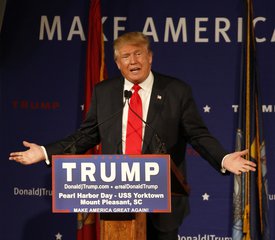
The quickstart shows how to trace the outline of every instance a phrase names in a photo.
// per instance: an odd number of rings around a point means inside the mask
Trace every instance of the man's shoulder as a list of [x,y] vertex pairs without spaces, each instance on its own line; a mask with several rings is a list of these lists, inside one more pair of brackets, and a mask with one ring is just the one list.
[[162,73],[156,72],[154,71],[153,73],[154,77],[159,84],[164,86],[165,88],[170,87],[172,88],[187,89],[185,88],[189,89],[191,88],[189,84],[183,80],[173,76],[164,74]]
[[98,89],[103,89],[108,88],[119,87],[123,86],[123,78],[121,77],[114,77],[112,78],[108,78],[99,82],[100,83],[97,83],[95,87]]

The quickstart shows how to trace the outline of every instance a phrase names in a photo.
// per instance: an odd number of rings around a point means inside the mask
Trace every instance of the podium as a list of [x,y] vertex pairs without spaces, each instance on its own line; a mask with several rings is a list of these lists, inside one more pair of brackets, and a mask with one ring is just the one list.
[[103,216],[101,216],[100,225],[100,239],[103,240],[129,240],[127,239],[136,240],[146,240],[146,213],[135,213],[131,214],[126,214],[120,215],[114,214],[107,216],[109,217]]
[[171,212],[170,155],[160,154],[162,155],[59,155],[53,156],[52,169],[52,204],[53,212],[62,213],[99,213],[100,217],[100,240],[146,240],[146,213],[153,212]]

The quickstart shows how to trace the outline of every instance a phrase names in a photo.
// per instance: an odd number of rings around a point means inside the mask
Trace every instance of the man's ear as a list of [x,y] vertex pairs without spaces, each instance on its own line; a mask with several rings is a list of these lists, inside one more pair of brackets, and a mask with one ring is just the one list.
[[120,68],[121,70],[120,65],[119,63],[116,59],[115,62],[117,66],[118,69],[120,70]]
[[150,54],[150,60],[149,61],[150,65],[152,65],[153,57],[153,52],[151,50],[149,54]]

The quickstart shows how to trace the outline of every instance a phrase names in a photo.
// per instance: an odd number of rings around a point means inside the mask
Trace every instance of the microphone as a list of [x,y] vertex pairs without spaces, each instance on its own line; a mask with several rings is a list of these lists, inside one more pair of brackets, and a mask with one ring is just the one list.
[[90,134],[92,134],[96,129],[97,128],[103,124],[107,122],[116,116],[123,111],[124,108],[127,101],[131,98],[132,94],[132,92],[127,90],[124,90],[124,96],[125,100],[121,109],[111,115],[105,119],[101,122],[92,127],[88,132],[89,133],[82,132],[82,134],[78,137],[70,144],[66,147],[64,148],[63,153],[68,154],[77,152],[76,151],[75,146],[81,139],[85,137],[89,137],[90,139]]
[[[125,90],[124,92],[124,96],[126,100],[125,102],[128,100],[129,102],[129,100],[132,96],[132,91]],[[125,104],[126,103],[124,103],[124,104]]]

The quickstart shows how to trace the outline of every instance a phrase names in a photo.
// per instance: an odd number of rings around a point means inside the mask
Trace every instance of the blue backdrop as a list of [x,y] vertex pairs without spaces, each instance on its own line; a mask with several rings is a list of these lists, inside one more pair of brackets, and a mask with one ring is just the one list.
[[[84,98],[85,58],[88,18],[89,0],[46,0],[37,1],[33,0],[8,0],[1,35],[1,65],[0,74],[1,82],[0,155],[2,164],[0,170],[1,207],[0,236],[5,240],[59,239],[61,233],[63,240],[76,239],[76,214],[51,214],[51,170],[43,163],[26,167],[8,160],[8,156],[11,151],[22,149],[22,141],[26,140],[40,144],[44,144],[63,137],[76,129],[82,118],[82,106]],[[112,42],[119,35],[127,31],[142,31],[151,37],[154,55],[153,70],[177,77],[189,83],[193,88],[194,95],[201,113],[210,130],[230,152],[234,150],[241,61],[243,0],[222,1],[216,0],[207,1],[203,0],[189,1],[182,0],[156,1],[102,0],[102,11],[105,40],[106,60],[109,76],[119,75],[112,58]],[[222,177],[203,160],[192,149],[188,147],[188,180],[192,189],[191,198],[191,213],[185,220],[180,229],[179,239],[231,239],[233,176]],[[271,239],[275,239],[275,215],[274,211],[275,189],[275,181],[272,177],[275,166],[274,160],[275,134],[274,128],[275,112],[274,78],[275,74],[274,62],[275,50],[275,2],[271,0],[254,0],[254,15],[256,27],[258,63],[263,102],[264,133],[266,138],[269,188]]]

